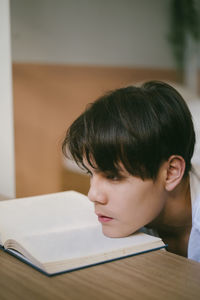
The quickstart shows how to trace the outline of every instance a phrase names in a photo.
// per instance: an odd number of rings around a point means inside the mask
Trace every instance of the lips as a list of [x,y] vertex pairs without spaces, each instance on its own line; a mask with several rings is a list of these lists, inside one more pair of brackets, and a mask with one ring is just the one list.
[[108,216],[97,213],[96,214],[98,217],[99,222],[104,223],[105,223],[109,222],[113,220],[114,219]]

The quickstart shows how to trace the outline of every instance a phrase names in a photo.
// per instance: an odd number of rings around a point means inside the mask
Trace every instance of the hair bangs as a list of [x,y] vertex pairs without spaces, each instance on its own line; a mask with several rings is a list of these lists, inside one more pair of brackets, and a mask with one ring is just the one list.
[[[84,136],[84,144],[83,155],[86,160],[90,166],[103,172],[107,172],[108,171],[114,174],[118,174],[121,170],[120,163],[120,148],[121,148],[119,136],[119,127],[115,120],[115,126],[113,126],[113,120],[110,115],[105,118],[105,112],[100,112],[99,110],[98,114],[88,112],[84,117],[84,130],[83,128]],[[102,119],[102,115],[104,116]]]

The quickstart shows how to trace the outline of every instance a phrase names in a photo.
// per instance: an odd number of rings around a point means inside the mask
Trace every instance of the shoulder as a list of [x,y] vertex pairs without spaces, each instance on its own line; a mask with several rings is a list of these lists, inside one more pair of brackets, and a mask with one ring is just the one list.
[[200,165],[192,165],[192,168],[190,172],[190,187],[191,197],[192,205],[196,203],[196,201],[200,201],[199,197],[200,199]]
[[193,226],[198,227],[200,231],[200,165],[193,165],[190,174],[190,188],[191,198],[192,212],[192,216]]
[[188,258],[195,260],[200,262],[200,166],[198,165],[193,165],[192,169],[190,173],[190,188],[191,194],[192,214],[192,227],[189,240],[188,249]]

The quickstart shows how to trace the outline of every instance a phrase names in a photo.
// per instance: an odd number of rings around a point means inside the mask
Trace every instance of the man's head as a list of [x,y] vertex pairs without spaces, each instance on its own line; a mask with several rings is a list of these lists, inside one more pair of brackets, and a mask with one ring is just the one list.
[[80,165],[84,167],[84,159],[91,166],[103,172],[117,175],[121,169],[121,164],[132,176],[137,176],[143,179],[155,179],[162,163],[168,160],[170,156],[175,155],[181,156],[185,162],[185,176],[191,168],[191,158],[193,154],[195,139],[195,135],[191,115],[185,102],[179,93],[172,87],[166,83],[154,81],[144,83],[141,87],[131,86],[115,90],[99,98],[87,108],[85,112],[80,115],[69,128],[65,139],[63,143],[63,152],[66,153],[66,146],[75,161]]

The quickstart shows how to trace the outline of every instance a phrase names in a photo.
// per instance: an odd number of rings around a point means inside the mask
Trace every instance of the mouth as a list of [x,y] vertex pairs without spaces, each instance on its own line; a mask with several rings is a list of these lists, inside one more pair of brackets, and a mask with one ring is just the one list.
[[107,223],[113,220],[113,218],[100,214],[97,213],[98,221],[101,223]]

